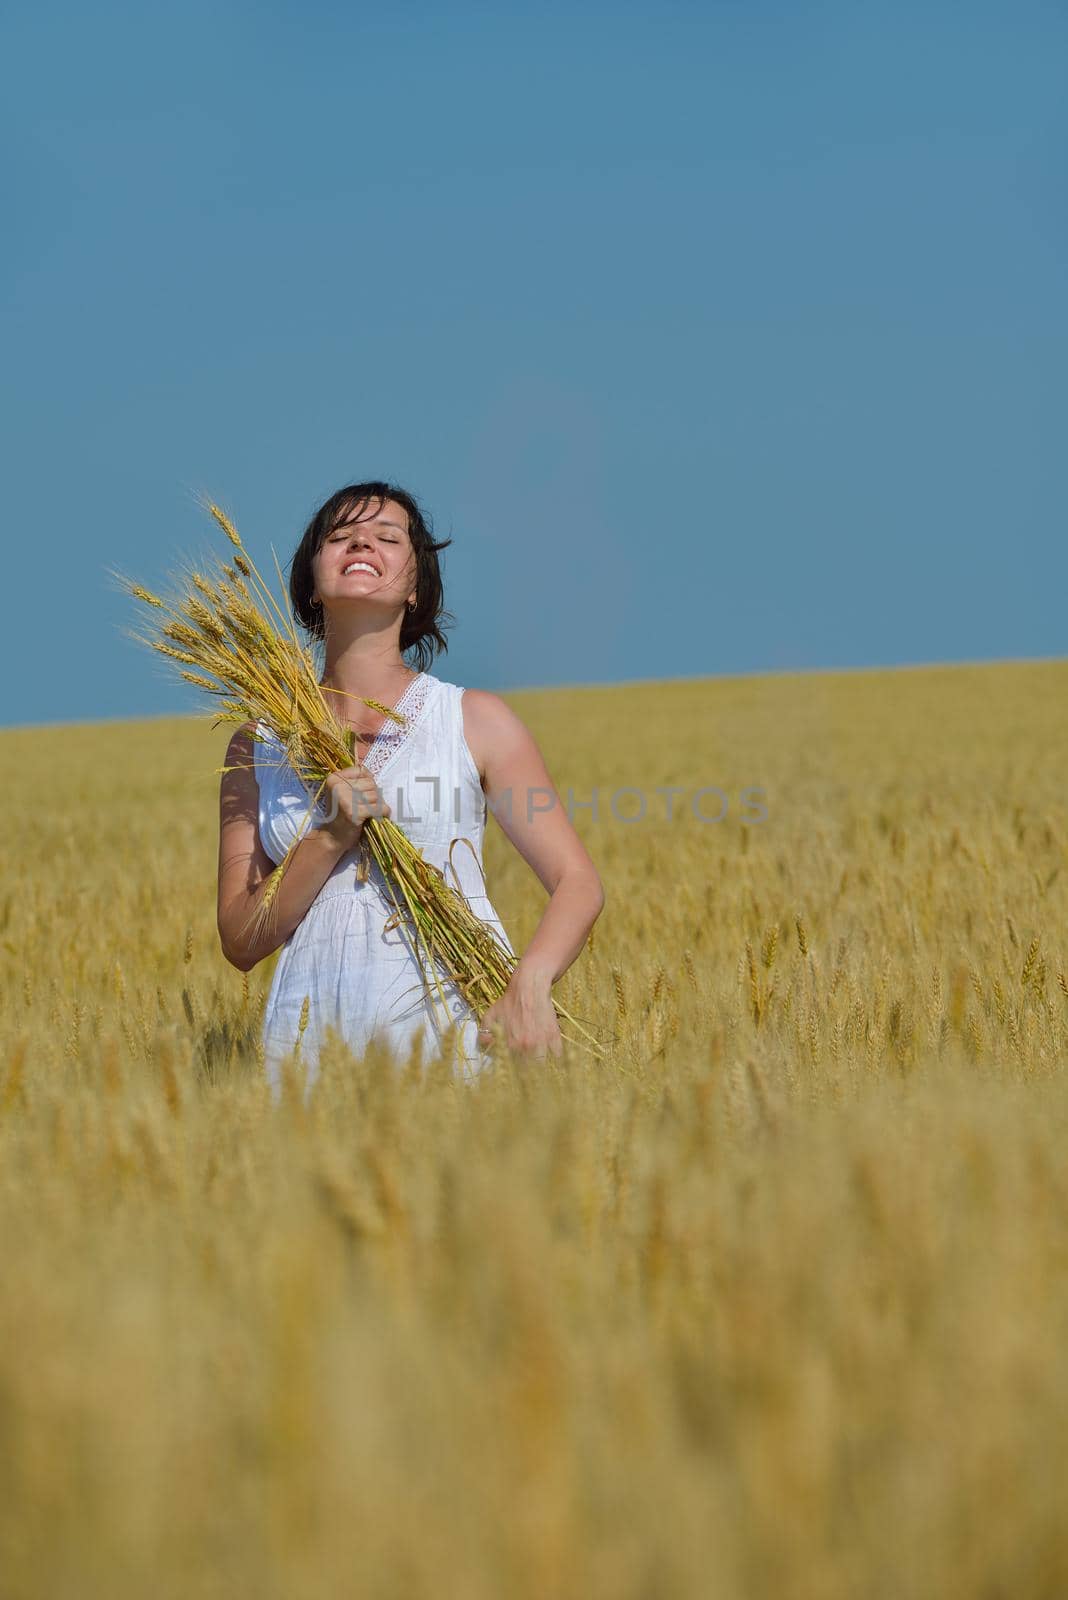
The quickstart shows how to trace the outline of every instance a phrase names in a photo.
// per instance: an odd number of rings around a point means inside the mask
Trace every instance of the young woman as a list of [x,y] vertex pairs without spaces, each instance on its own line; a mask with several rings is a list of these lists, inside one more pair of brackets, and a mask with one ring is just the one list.
[[[574,962],[605,902],[601,881],[560,800],[535,741],[519,717],[496,694],[452,685],[427,671],[437,651],[447,649],[438,551],[452,541],[434,541],[416,499],[395,485],[377,481],[345,486],[330,497],[309,522],[291,563],[289,590],[295,615],[311,638],[324,642],[323,692],[341,722],[356,732],[356,762],[328,779],[329,792],[311,812],[311,799],[269,726],[245,724],[230,740],[220,794],[218,925],[223,954],[244,972],[281,947],[266,1006],[263,1036],[267,1076],[277,1094],[281,1062],[299,1042],[309,1088],[318,1073],[318,1048],[329,1026],[359,1052],[374,1035],[405,1056],[418,1036],[428,1057],[442,1038],[441,1003],[428,997],[407,929],[392,925],[394,908],[376,865],[362,882],[357,875],[357,848],[367,816],[391,816],[466,899],[508,951],[513,949],[486,892],[480,866],[487,805],[550,896],[533,938],[519,960],[505,994],[485,1011],[482,1028],[454,986],[442,980],[468,1073],[482,1070],[498,1037],[522,1055],[560,1055],[561,1036],[551,998],[552,985]],[[275,899],[268,931],[257,942],[245,930],[269,873],[299,837]],[[364,706],[358,696],[374,699],[403,715],[402,726]]]

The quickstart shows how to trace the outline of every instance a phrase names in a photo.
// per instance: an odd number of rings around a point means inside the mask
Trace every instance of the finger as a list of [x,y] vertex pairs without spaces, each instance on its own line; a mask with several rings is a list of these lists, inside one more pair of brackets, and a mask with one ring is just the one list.
[[353,794],[352,806],[354,817],[366,819],[370,817],[383,816],[384,812],[384,802],[379,798],[368,796],[365,792],[357,790]]

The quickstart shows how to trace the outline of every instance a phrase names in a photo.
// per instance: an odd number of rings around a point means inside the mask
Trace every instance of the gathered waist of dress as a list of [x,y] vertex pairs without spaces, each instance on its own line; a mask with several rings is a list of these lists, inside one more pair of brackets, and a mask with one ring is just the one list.
[[[320,906],[338,901],[359,902],[389,914],[394,908],[390,893],[380,878],[376,880],[377,868],[362,882],[357,882],[355,864],[347,863],[345,867],[327,879],[309,906],[308,913]],[[465,889],[462,896],[475,908],[489,904],[489,896],[483,892],[473,893]],[[456,892],[461,892],[455,883],[449,881],[449,887]],[[396,892],[401,899],[399,888]]]

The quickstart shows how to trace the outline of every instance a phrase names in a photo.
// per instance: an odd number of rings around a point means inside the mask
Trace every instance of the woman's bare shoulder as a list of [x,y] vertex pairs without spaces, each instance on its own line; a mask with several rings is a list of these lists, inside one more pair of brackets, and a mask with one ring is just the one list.
[[512,753],[525,753],[535,746],[533,737],[523,720],[500,695],[487,690],[465,689],[461,701],[465,737],[481,774],[485,776],[488,762],[491,758],[498,762]]
[[464,688],[462,692],[464,708],[469,708],[481,719],[515,718],[516,714],[501,696],[491,691],[475,688]]
[[507,730],[522,726],[521,720],[501,696],[490,691],[473,688],[467,688],[462,691],[461,703],[466,731],[474,731],[476,735],[484,733],[488,736],[498,735]]

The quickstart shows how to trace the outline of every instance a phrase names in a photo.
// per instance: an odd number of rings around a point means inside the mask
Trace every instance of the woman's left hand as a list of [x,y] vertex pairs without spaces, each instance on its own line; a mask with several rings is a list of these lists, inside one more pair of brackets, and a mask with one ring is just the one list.
[[558,1058],[562,1051],[562,1038],[552,999],[551,982],[546,978],[531,978],[517,969],[503,995],[488,1007],[481,1020],[477,1043],[484,1049],[490,1047],[499,1036],[509,1048],[520,1054],[542,1058],[548,1053]]

